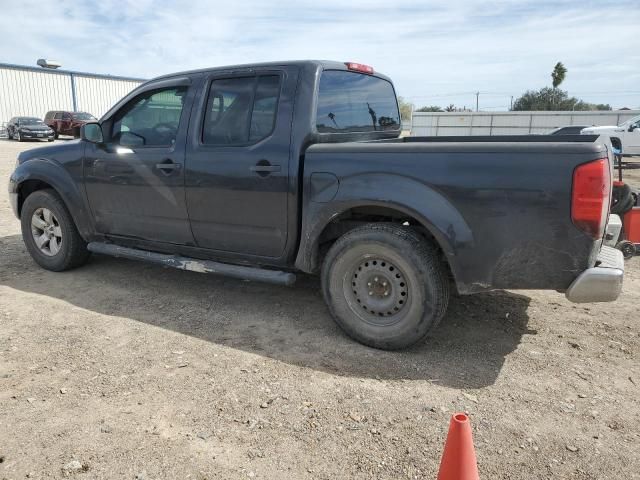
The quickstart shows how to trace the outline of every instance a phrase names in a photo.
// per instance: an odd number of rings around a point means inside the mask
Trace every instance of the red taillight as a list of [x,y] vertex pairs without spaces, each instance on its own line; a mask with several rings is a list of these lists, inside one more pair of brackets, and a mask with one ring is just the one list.
[[362,73],[368,74],[372,74],[375,72],[374,71],[373,67],[366,65],[358,63],[352,62],[346,62],[345,64],[349,70],[356,71]]
[[579,166],[574,170],[573,177],[571,215],[574,225],[596,239],[601,238],[603,234],[609,208],[611,183],[608,159],[603,158]]

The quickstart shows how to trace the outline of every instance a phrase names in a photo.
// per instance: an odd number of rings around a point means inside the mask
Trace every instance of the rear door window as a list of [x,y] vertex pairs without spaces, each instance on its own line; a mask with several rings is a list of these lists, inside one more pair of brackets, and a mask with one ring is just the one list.
[[212,81],[206,107],[202,136],[202,144],[213,145],[244,145],[257,142],[269,136],[274,128],[281,82],[280,75],[261,75],[256,77],[252,76],[220,79]]
[[334,70],[326,70],[321,77],[319,87],[316,126],[319,133],[369,132],[400,129],[400,119],[395,92],[391,83],[381,78],[353,72]]

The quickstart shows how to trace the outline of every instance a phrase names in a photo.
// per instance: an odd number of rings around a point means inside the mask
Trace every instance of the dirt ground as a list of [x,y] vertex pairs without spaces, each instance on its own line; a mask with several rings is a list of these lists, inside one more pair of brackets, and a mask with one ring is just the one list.
[[[366,348],[347,338],[332,321],[322,300],[317,279],[304,278],[292,288],[250,283],[99,256],[80,269],[56,274],[37,267],[27,254],[4,187],[0,191],[0,479],[71,477],[81,479],[238,479],[435,478],[451,413],[466,410],[471,417],[481,479],[640,479],[640,340],[639,336],[640,258],[628,261],[624,292],[615,304],[573,305],[557,292],[505,291],[453,299],[447,317],[424,344],[403,352],[389,353]],[[19,151],[39,145],[0,140],[0,178],[5,185]]]

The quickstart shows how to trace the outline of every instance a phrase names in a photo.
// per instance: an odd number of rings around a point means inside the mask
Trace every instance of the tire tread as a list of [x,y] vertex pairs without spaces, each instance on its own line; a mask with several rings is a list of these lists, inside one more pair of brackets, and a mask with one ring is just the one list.
[[[42,189],[34,192],[25,199],[22,209],[21,220],[23,239],[28,250],[34,261],[44,268],[53,271],[63,271],[75,268],[85,264],[91,253],[86,248],[86,242],[82,239],[66,206],[55,190],[51,189]],[[54,257],[46,258],[40,253],[32,239],[30,221],[32,211],[41,207],[53,207],[59,216],[59,222],[66,225],[63,238],[65,253],[61,258]]]
[[[334,318],[338,324],[348,335],[362,343],[377,348],[388,350],[394,350],[404,348],[421,341],[438,325],[446,313],[450,296],[450,286],[445,267],[435,246],[417,232],[408,227],[386,223],[371,223],[351,230],[338,239],[330,248],[323,262],[322,269],[322,282],[324,298]],[[433,293],[432,304],[434,313],[428,325],[417,330],[411,338],[400,338],[392,340],[378,340],[365,337],[340,320],[333,308],[329,288],[329,273],[331,265],[343,250],[373,233],[378,233],[383,235],[392,235],[401,239],[414,254],[417,269],[423,277],[428,277],[432,279]]]

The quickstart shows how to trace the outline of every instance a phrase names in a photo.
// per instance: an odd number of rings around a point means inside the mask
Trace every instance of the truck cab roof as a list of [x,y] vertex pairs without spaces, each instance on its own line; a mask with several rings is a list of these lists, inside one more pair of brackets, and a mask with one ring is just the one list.
[[[303,68],[314,67],[319,70],[340,70],[349,71],[347,64],[350,62],[345,62],[326,60],[287,60],[280,61],[253,63],[230,65],[212,67],[178,72],[160,76],[149,81],[154,81],[176,77],[204,73],[232,71],[238,70],[263,69],[271,67],[296,66]],[[386,80],[392,82],[389,77],[373,69],[372,75]]]

